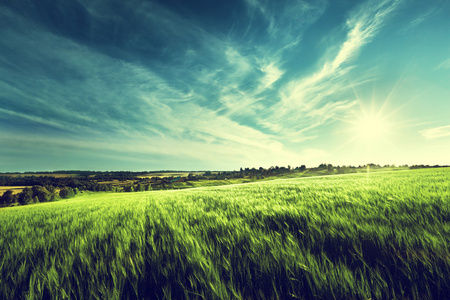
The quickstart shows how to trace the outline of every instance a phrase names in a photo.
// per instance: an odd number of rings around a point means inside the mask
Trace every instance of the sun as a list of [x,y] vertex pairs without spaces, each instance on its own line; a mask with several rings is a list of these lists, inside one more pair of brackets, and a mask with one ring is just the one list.
[[356,134],[356,138],[362,141],[369,142],[378,142],[382,139],[385,139],[389,133],[390,129],[390,125],[388,119],[378,114],[367,114],[363,113],[361,116],[357,116],[357,118],[353,123],[352,121]]
[[351,84],[354,94],[354,104],[339,120],[336,132],[340,139],[340,146],[336,148],[333,152],[348,158],[350,160],[356,160],[370,162],[380,162],[383,160],[387,161],[394,152],[399,153],[400,148],[399,146],[405,139],[405,129],[414,126],[414,121],[405,119],[406,114],[404,110],[412,100],[407,100],[401,99],[402,103],[400,106],[392,104],[392,99],[395,95],[396,91],[402,80],[401,77],[395,84],[391,91],[384,90],[380,91],[376,90],[374,85],[371,97],[368,94],[369,90],[364,90],[364,95],[369,97],[360,97],[354,85]]
[[360,102],[360,109],[351,111],[346,119],[341,119],[345,125],[341,132],[345,132],[347,139],[336,151],[339,151],[344,148],[351,147],[360,155],[367,156],[367,159],[372,160],[385,155],[385,153],[395,145],[395,139],[393,138],[395,130],[398,125],[398,122],[393,122],[393,115],[396,111],[387,111],[382,107],[377,109],[373,104],[370,108],[363,106]]

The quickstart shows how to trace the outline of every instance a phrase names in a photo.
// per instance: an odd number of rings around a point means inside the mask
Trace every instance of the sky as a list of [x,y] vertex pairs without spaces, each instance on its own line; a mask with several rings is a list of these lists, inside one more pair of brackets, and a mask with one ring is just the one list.
[[394,0],[359,1],[347,0],[284,1],[254,0],[128,0],[0,0],[0,172],[13,172],[67,170],[237,170],[241,167],[300,166],[314,167],[322,163],[337,165],[392,164],[450,164],[450,1]]

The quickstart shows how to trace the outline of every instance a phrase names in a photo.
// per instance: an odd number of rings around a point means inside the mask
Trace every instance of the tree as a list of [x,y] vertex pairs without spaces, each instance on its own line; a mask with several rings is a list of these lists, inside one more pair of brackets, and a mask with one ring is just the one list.
[[333,165],[332,164],[328,164],[327,167],[327,171],[329,172],[333,172]]
[[140,183],[138,183],[135,187],[134,191],[138,192],[143,191],[145,191],[145,185]]
[[36,197],[39,199],[39,202],[46,202],[54,200],[54,197],[51,192],[48,191],[45,187],[39,186],[33,186],[32,188],[33,194],[33,198]]
[[133,185],[128,185],[124,187],[123,190],[125,192],[134,192],[134,188]]
[[3,193],[3,194],[0,198],[0,205],[8,205],[12,203],[14,199],[13,192],[12,190],[8,190]]
[[323,163],[319,165],[318,168],[320,170],[322,170],[327,169],[327,165],[324,163]]
[[23,205],[25,205],[32,202],[33,198],[33,193],[32,189],[28,188],[24,188],[20,194],[19,192],[18,202]]
[[61,189],[59,193],[60,197],[64,199],[70,198],[74,196],[75,194],[72,188],[70,187],[66,187],[62,189]]

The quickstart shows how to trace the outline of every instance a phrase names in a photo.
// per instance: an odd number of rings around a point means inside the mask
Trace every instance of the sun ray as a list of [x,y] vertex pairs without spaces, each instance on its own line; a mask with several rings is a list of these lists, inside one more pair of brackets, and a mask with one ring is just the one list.
[[333,154],[337,153],[348,145],[350,144],[356,140],[356,137],[351,137],[353,138],[348,139],[345,143],[340,146],[332,151]]
[[384,111],[391,99],[394,94],[398,88],[400,84],[403,80],[406,74],[406,70],[404,70],[404,71],[397,81],[396,82],[386,98],[385,99],[379,111],[381,115]]

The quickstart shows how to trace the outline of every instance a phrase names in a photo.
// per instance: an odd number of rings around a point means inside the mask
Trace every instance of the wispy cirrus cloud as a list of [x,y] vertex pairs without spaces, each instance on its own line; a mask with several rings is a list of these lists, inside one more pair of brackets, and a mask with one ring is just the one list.
[[[213,63],[212,67],[194,68],[188,77],[198,76],[205,80],[203,84],[187,88],[188,80],[178,76],[169,83],[168,76],[190,64],[189,58],[178,68],[175,63],[172,71],[155,73],[150,66],[124,60],[114,60],[109,54],[94,48],[88,48],[64,36],[36,31],[34,38],[30,36],[29,45],[45,39],[47,48],[43,48],[41,53],[35,53],[31,63],[38,64],[34,70],[48,68],[39,57],[55,57],[66,69],[67,80],[63,88],[54,81],[60,80],[61,70],[54,70],[55,78],[44,79],[46,87],[53,86],[52,97],[48,91],[40,91],[41,96],[48,99],[58,95],[59,101],[46,101],[47,109],[40,109],[41,115],[34,116],[34,120],[43,120],[44,115],[48,116],[48,109],[55,110],[53,125],[64,116],[69,116],[69,122],[84,124],[86,118],[100,128],[105,126],[114,131],[130,134],[144,128],[151,134],[168,136],[182,134],[187,131],[194,136],[209,136],[209,140],[226,140],[244,144],[251,139],[263,144],[276,145],[277,137],[263,133],[252,127],[245,127],[230,119],[238,116],[255,117],[256,112],[273,109],[274,113],[265,124],[266,128],[283,128],[285,136],[291,136],[293,131],[304,133],[309,129],[317,127],[338,112],[355,104],[348,100],[320,105],[326,98],[346,95],[342,88],[345,75],[351,67],[341,67],[352,58],[361,46],[367,43],[381,25],[382,21],[393,8],[394,4],[387,1],[380,5],[365,6],[348,19],[346,26],[348,31],[347,38],[334,58],[326,60],[319,70],[310,76],[281,85],[280,102],[272,108],[273,100],[266,104],[266,95],[260,94],[272,87],[285,73],[280,67],[281,51],[259,46],[258,51],[245,55],[241,54],[245,49],[225,39],[220,39],[175,13],[155,4],[149,10],[138,6],[137,15],[146,20],[141,29],[145,32],[149,26],[158,25],[165,29],[165,34],[181,41],[194,41],[201,46],[192,51],[186,52],[185,56],[198,57],[204,55],[219,58],[220,63]],[[267,30],[275,33],[285,20],[275,18],[269,3],[255,3],[268,21]],[[201,104],[208,95],[203,92],[207,88],[213,91],[209,94],[222,106],[213,105],[216,109],[205,111]],[[139,46],[152,50],[149,44],[140,40],[131,40],[116,34],[134,52]],[[97,11],[105,8],[84,5],[90,15],[100,23],[103,17]],[[299,13],[313,9],[310,5],[300,2],[288,9]],[[74,91],[73,96],[66,94],[72,87],[79,89],[81,83],[89,97],[84,98]],[[293,31],[270,35],[272,39],[280,41],[294,35]],[[196,115],[201,120],[200,113],[211,117],[206,131],[204,124],[191,117]],[[250,133],[242,138],[235,136],[235,132],[245,133],[247,129]],[[29,99],[38,106],[38,98],[28,94]],[[290,38],[291,42],[301,40],[301,34],[295,39]],[[220,128],[232,128],[229,134]],[[189,124],[189,130],[185,130],[182,124]],[[314,14],[306,14],[312,21]],[[225,112],[219,117],[215,112]],[[299,24],[295,29],[302,31]],[[298,122],[304,116],[306,121]],[[183,37],[178,36],[183,31]]]
[[[269,121],[265,120],[261,122],[265,126],[272,128],[278,128],[278,132],[282,130],[295,134],[297,132],[305,133],[304,128],[313,128],[331,118],[343,107],[347,108],[353,106],[357,102],[348,100],[332,103],[338,99],[348,97],[351,87],[347,82],[347,74],[353,68],[349,63],[356,55],[363,45],[369,43],[383,25],[384,21],[393,13],[400,1],[385,1],[379,2],[374,1],[361,5],[347,20],[345,27],[347,33],[346,38],[340,45],[336,54],[323,58],[323,62],[313,74],[290,81],[281,88],[279,95],[280,101],[272,108],[273,114],[268,118],[280,124],[276,126],[267,125]],[[307,123],[317,124],[312,126]],[[328,114],[322,114],[325,110]],[[324,100],[329,101],[324,104]]]
[[435,14],[439,12],[440,8],[438,6],[434,6],[417,16],[412,20],[403,28],[402,27],[401,32],[405,32],[412,29],[417,27],[429,19]]
[[273,83],[274,83],[281,78],[280,77],[285,73],[277,67],[274,61],[269,63],[261,66],[260,70],[262,71],[264,75],[263,76],[260,80],[261,88],[259,89],[263,90],[272,87]]
[[427,139],[436,139],[445,137],[450,136],[450,125],[446,126],[444,126],[433,128],[426,129],[419,131],[420,134]]
[[[41,139],[68,148],[83,145],[80,149],[114,151],[123,141],[128,144],[115,152],[130,153],[144,159],[152,155],[199,161],[206,158],[211,162],[219,156],[234,162],[263,160],[269,163],[285,158],[300,159],[324,157],[328,154],[315,142],[325,134],[333,121],[342,119],[354,112],[358,97],[354,89],[373,82],[376,63],[366,63],[366,52],[359,56],[365,46],[377,40],[386,23],[391,22],[402,0],[329,2],[325,1],[284,1],[250,0],[236,1],[231,5],[224,1],[207,9],[197,3],[180,1],[176,6],[160,1],[128,0],[61,2],[59,7],[47,0],[45,13],[31,0],[6,5],[0,4],[0,49],[0,121],[18,136],[27,139],[26,128],[32,128]],[[415,26],[423,24],[437,11],[424,11],[424,15],[410,23]],[[446,59],[438,67],[445,70],[449,65]],[[0,134],[4,137],[8,130],[0,128]],[[403,15],[407,24],[412,19]],[[52,132],[52,138],[45,137],[48,132]]]
[[[11,53],[7,62],[17,63],[18,67],[2,79],[2,107],[0,114],[24,122],[62,131],[60,138],[46,138],[43,129],[35,134],[36,138],[49,144],[69,148],[75,144],[94,150],[122,149],[132,153],[137,153],[177,155],[187,145],[191,146],[190,151],[182,151],[191,159],[213,157],[234,153],[235,157],[246,158],[267,156],[276,157],[286,157],[287,150],[273,136],[267,135],[249,126],[242,125],[202,104],[205,97],[202,88],[208,86],[220,92],[216,99],[221,100],[236,94],[248,102],[230,103],[224,106],[230,111],[241,106],[243,111],[251,107],[252,97],[260,87],[269,88],[281,73],[274,64],[264,66],[261,82],[256,81],[256,88],[244,92],[239,84],[250,72],[257,72],[260,65],[242,55],[229,45],[221,57],[227,62],[223,67],[227,72],[223,74],[212,68],[211,73],[217,72],[221,82],[207,81],[203,84],[186,89],[184,79],[176,76],[175,81],[169,81],[166,73],[161,75],[147,65],[116,58],[94,48],[85,46],[64,36],[47,32],[38,28],[28,34],[21,31],[20,35],[27,37],[26,41],[17,42],[17,28],[4,35],[12,47],[17,48],[23,53]],[[29,56],[27,52],[45,39],[45,46],[37,49]],[[28,66],[20,68],[21,57],[29,57]],[[38,76],[23,78],[23,70],[34,72]],[[29,135],[16,133],[16,137],[29,140]],[[118,147],[124,141],[128,141],[129,147]],[[47,65],[50,56],[55,63]],[[63,135],[68,135],[71,139],[63,139]],[[107,141],[96,143],[95,139]],[[229,90],[224,89],[224,80]],[[89,136],[89,142],[82,142]],[[223,49],[216,48],[219,54]],[[39,143],[43,148],[45,143]]]
[[[256,11],[261,14],[265,21],[264,29],[272,39],[278,39],[281,43],[277,46],[284,50],[297,44],[301,39],[303,31],[323,13],[326,7],[326,1],[316,1],[313,3],[301,0],[297,0],[289,2],[289,5],[283,5],[283,3],[264,0],[245,0],[250,9],[250,15],[253,19]],[[289,26],[285,25],[289,22]]]
[[437,69],[450,69],[450,59],[447,59],[443,61],[437,66],[436,70]]

